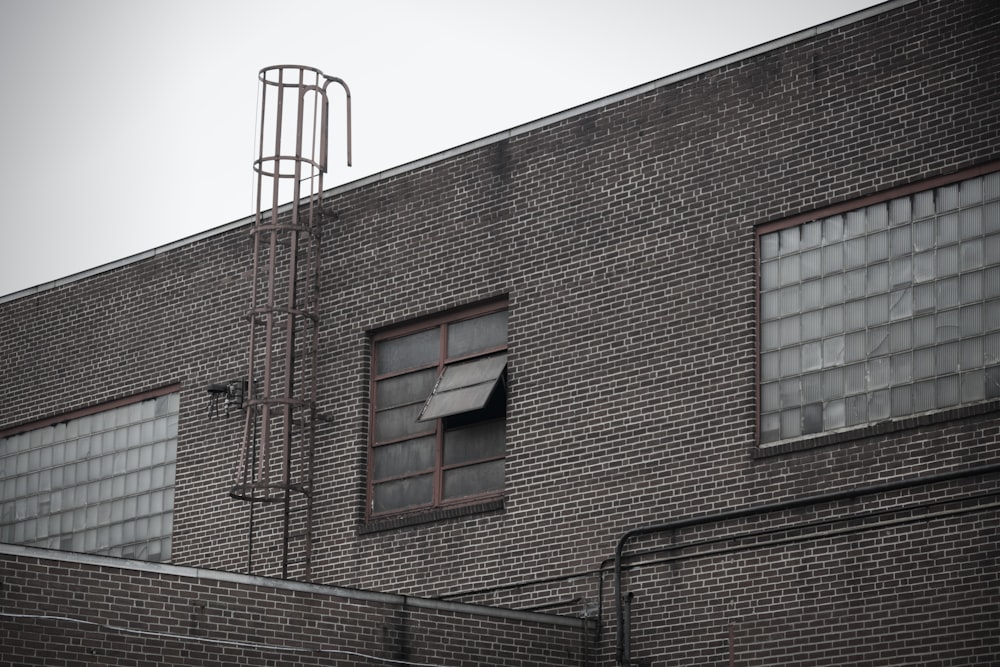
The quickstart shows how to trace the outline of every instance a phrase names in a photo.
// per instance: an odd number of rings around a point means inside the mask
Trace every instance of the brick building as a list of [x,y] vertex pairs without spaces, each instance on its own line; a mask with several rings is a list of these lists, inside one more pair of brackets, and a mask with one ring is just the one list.
[[366,179],[325,191],[318,308],[314,480],[308,578],[283,550],[282,507],[231,498],[244,421],[239,404],[213,412],[208,387],[246,378],[251,218],[47,285],[0,297],[0,644],[12,664],[109,665],[181,664],[662,665],[781,664],[995,664],[1000,651],[997,511],[1000,361],[1000,6],[987,0],[897,0]]

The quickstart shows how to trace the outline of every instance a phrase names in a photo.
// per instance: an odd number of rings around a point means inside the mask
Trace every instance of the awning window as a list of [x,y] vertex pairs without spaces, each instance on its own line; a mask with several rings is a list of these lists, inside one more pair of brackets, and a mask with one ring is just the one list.
[[438,379],[419,416],[417,421],[426,421],[481,409],[485,406],[502,375],[507,363],[507,354],[496,355],[450,364],[445,367]]

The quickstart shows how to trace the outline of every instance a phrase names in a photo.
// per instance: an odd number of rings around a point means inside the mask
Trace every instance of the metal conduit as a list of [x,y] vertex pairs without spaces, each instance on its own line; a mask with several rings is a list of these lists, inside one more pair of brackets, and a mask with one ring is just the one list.
[[[616,620],[616,660],[619,665],[631,665],[630,652],[626,650],[627,637],[624,622],[625,612],[622,591],[623,553],[629,541],[641,536],[670,531],[693,526],[765,514],[803,507],[833,502],[947,481],[990,474],[1000,472],[1000,462],[972,468],[854,488],[840,491],[804,496],[783,501],[678,519],[668,522],[638,527],[628,531],[620,537],[616,546],[614,558]],[[791,529],[797,526],[786,526]]]

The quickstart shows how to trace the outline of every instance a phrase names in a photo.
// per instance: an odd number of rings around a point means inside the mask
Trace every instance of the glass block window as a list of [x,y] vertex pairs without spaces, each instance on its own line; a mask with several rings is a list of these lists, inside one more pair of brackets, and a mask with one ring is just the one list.
[[507,304],[493,304],[380,333],[373,338],[372,413],[369,482],[369,516],[379,516],[465,503],[504,492],[507,340]]
[[179,393],[169,393],[0,438],[0,542],[154,561],[170,560],[179,399]]
[[760,438],[762,444],[856,427],[1000,398],[1000,173],[992,173],[884,201],[848,212],[761,233],[759,240],[760,276]]

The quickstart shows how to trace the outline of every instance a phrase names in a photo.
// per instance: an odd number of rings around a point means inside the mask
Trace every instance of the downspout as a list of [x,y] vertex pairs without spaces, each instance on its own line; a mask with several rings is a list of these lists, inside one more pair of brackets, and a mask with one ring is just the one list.
[[708,523],[718,522],[821,504],[919,486],[929,485],[952,480],[1000,472],[1000,462],[967,469],[914,478],[900,480],[828,493],[809,495],[777,502],[679,519],[668,522],[639,527],[629,530],[620,537],[616,546],[614,560],[616,617],[616,660],[618,665],[631,665],[630,646],[626,648],[626,634],[624,626],[624,618],[622,584],[622,563],[624,551],[629,541],[640,536],[670,531]]

